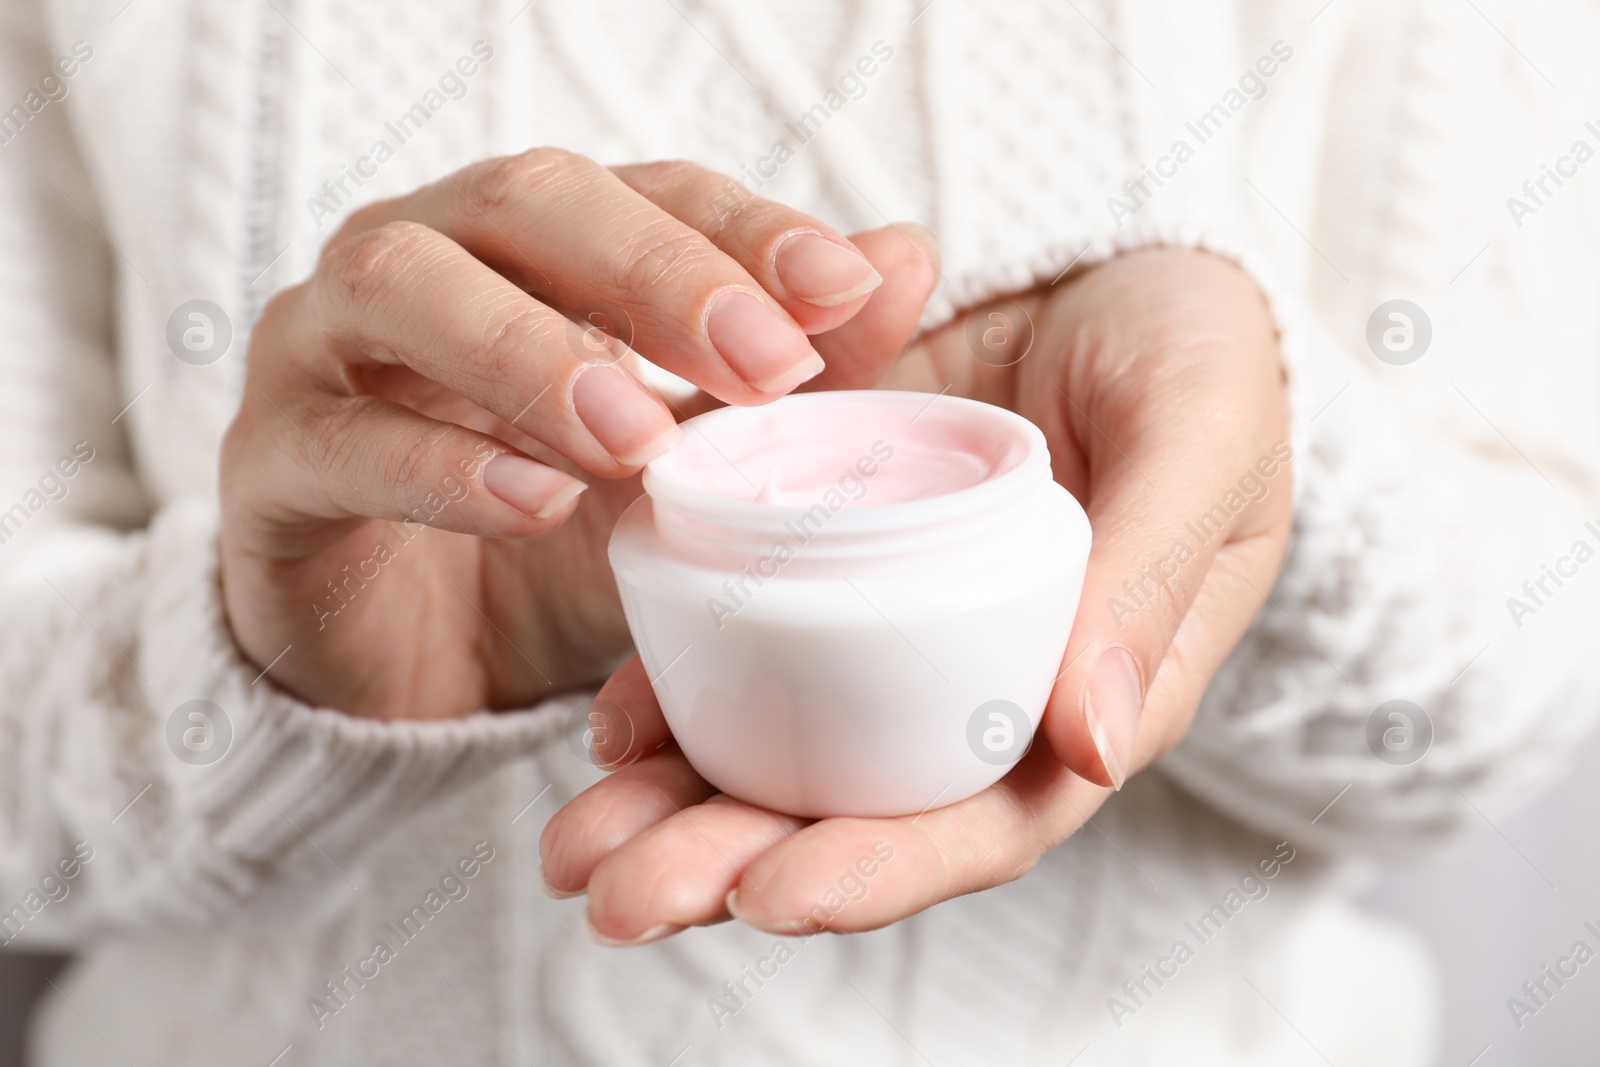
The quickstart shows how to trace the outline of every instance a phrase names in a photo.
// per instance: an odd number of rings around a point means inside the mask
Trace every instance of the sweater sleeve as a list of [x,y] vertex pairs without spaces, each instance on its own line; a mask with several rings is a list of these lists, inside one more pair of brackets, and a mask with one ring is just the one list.
[[[1249,632],[1208,688],[1188,737],[1157,767],[1203,799],[1248,824],[1334,854],[1406,855],[1486,832],[1563,775],[1600,709],[1600,663],[1584,645],[1600,621],[1600,587],[1586,565],[1600,550],[1600,441],[1596,441],[1600,324],[1589,300],[1570,299],[1600,283],[1593,199],[1539,229],[1514,227],[1499,206],[1551,144],[1567,141],[1565,124],[1533,77],[1437,3],[1411,7],[1430,48],[1413,51],[1340,11],[1310,30],[1246,20],[1243,38],[1292,40],[1296,50],[1261,100],[1246,104],[1236,142],[1217,147],[1238,153],[1239,174],[1208,191],[1219,201],[1239,193],[1238,223],[1227,230],[1275,309],[1291,383],[1296,489],[1295,524],[1282,571]],[[1385,311],[1400,299],[1414,334]]]
[[[437,723],[376,723],[306,706],[280,692],[237,652],[222,611],[215,549],[218,517],[211,500],[180,500],[152,510],[121,434],[118,409],[146,383],[120,383],[112,323],[115,285],[142,285],[106,238],[65,107],[52,99],[23,122],[11,121],[0,149],[0,421],[0,942],[69,944],[96,930],[271,922],[278,930],[316,912],[329,890],[358,879],[363,850],[403,818],[530,749],[562,724],[560,707]],[[0,17],[0,89],[5,100],[22,100],[55,63],[28,5],[10,5]]]
[[[1338,853],[1410,854],[1482,832],[1560,778],[1600,708],[1600,664],[1581,643],[1600,623],[1600,604],[1582,565],[1600,550],[1595,489],[1600,454],[1580,447],[1536,449],[1537,427],[1484,409],[1497,394],[1439,383],[1481,427],[1459,417],[1435,418],[1399,397],[1366,365],[1371,355],[1305,324],[1284,330],[1285,357],[1294,376],[1296,514],[1284,567],[1251,628],[1208,688],[1188,737],[1158,768],[1215,806],[1262,830]],[[1538,416],[1574,426],[1595,423],[1594,394],[1574,389]],[[1541,362],[1577,361],[1584,352],[1541,352]],[[1279,300],[1280,323],[1293,311]]]
[[[1336,854],[1403,853],[1484,832],[1559,776],[1600,709],[1600,662],[1582,643],[1600,620],[1600,549],[1599,314],[1591,295],[1600,284],[1596,199],[1576,183],[1546,184],[1534,222],[1500,207],[1558,146],[1583,133],[1501,41],[1435,0],[1406,5],[1407,35],[1334,4],[1313,23],[1280,5],[1243,0],[1232,23],[1210,8],[1132,0],[1102,10],[1100,47],[1117,42],[1103,106],[1075,110],[1067,73],[1049,98],[1071,122],[1029,123],[1026,107],[991,108],[982,130],[1005,154],[958,143],[946,169],[1020,201],[1038,184],[1050,192],[1046,209],[984,215],[980,256],[955,246],[926,325],[1010,291],[1052,284],[1127,250],[1154,245],[1197,247],[1236,261],[1260,286],[1276,319],[1289,378],[1296,509],[1288,554],[1249,631],[1208,688],[1186,740],[1156,766],[1204,801],[1261,830]],[[1384,349],[1385,305],[1396,299],[1415,305],[1415,353]]]

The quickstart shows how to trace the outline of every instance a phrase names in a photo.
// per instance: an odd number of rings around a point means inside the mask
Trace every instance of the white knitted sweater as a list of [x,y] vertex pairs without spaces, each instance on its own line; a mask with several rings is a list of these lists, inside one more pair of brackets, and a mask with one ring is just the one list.
[[[1579,566],[1516,620],[1505,602],[1594,534],[1600,359],[1600,188],[1590,175],[1545,190],[1519,224],[1505,207],[1599,115],[1587,25],[1438,0],[1335,0],[1331,5],[1123,0],[1049,4],[827,0],[801,10],[745,0],[469,0],[380,6],[341,0],[26,0],[0,9],[1,108],[0,203],[0,513],[11,516],[0,551],[0,899],[21,944],[73,946],[83,954],[36,1026],[38,1063],[57,1065],[562,1064],[1305,1064],[1422,1065],[1428,1056],[1432,989],[1417,950],[1340,902],[1373,856],[1404,854],[1482,830],[1555,776],[1600,699],[1600,659],[1573,646],[1595,624],[1598,577]],[[1254,627],[1213,685],[1187,742],[1021,880],[869,935],[788,944],[730,923],[632,952],[591,947],[580,931],[580,906],[539,892],[537,837],[548,814],[594,777],[561,739],[570,702],[453,723],[379,724],[297,704],[238,657],[219,608],[215,559],[217,443],[237,403],[248,326],[271,291],[302,276],[350,203],[400,192],[484,155],[558,144],[609,162],[688,156],[851,230],[917,218],[941,237],[945,278],[925,323],[1140,243],[1197,242],[1240,257],[1275,300],[1294,383],[1299,516],[1285,571]],[[194,298],[219,304],[235,329],[227,356],[202,367],[174,359],[165,334],[173,309]],[[1426,309],[1432,347],[1409,367],[1380,363],[1365,341],[1369,314],[1395,297]],[[1431,751],[1408,765],[1373,757],[1368,717],[1391,699],[1415,701],[1432,719]],[[197,698],[221,707],[232,737],[217,763],[191,766],[171,747]],[[470,77],[449,74],[479,40],[493,53]],[[869,77],[848,74],[880,41],[890,53]],[[392,924],[422,906],[414,936]]]

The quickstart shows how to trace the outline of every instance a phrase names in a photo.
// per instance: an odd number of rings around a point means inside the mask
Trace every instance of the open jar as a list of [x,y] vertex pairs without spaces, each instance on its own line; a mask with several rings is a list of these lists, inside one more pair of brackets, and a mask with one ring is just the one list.
[[792,395],[762,407],[718,409],[689,421],[682,442],[646,467],[642,497],[621,516],[608,547],[629,626],[674,737],[697,773],[726,794],[763,807],[805,817],[909,815],[966,798],[998,780],[1025,753],[1058,673],[1080,595],[1091,539],[1088,519],[1074,498],[1053,480],[1046,442],[1037,427],[1012,412],[968,399],[909,392],[843,391]]

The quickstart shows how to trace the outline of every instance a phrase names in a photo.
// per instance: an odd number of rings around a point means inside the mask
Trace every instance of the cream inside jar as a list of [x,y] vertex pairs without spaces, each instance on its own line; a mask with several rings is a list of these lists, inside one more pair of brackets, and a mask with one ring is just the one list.
[[723,408],[689,421],[682,443],[647,467],[644,496],[620,519],[609,548],[629,625],[675,737],[696,770],[724,792],[762,806],[807,816],[900,814],[958,800],[992,783],[1024,753],[1060,664],[1088,557],[1089,529],[1081,508],[1051,477],[1048,452],[1039,429],[1013,413],[973,401],[929,394],[865,391],[803,394],[759,408]]
[[652,490],[672,492],[664,483],[674,480],[696,492],[727,500],[777,506],[809,507],[853,473],[870,488],[859,495],[847,495],[844,506],[894,504],[943,496],[976,486],[1021,461],[1023,450],[1014,435],[985,421],[963,417],[967,412],[950,404],[941,410],[935,397],[923,402],[922,410],[906,417],[903,404],[866,392],[842,401],[836,393],[819,402],[803,396],[781,406],[744,409],[744,416],[725,419],[714,427],[703,427],[651,469]]

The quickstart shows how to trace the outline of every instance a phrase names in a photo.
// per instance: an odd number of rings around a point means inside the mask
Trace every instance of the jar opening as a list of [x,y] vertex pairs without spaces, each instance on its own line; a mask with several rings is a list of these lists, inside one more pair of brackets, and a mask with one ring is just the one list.
[[794,523],[839,536],[923,525],[940,519],[983,512],[1017,499],[1028,488],[1049,480],[1049,460],[1042,434],[1030,422],[1011,412],[975,401],[927,393],[840,390],[789,396],[762,407],[719,409],[690,421],[683,441],[647,467],[643,485],[656,505],[657,521],[703,527],[758,533]]

